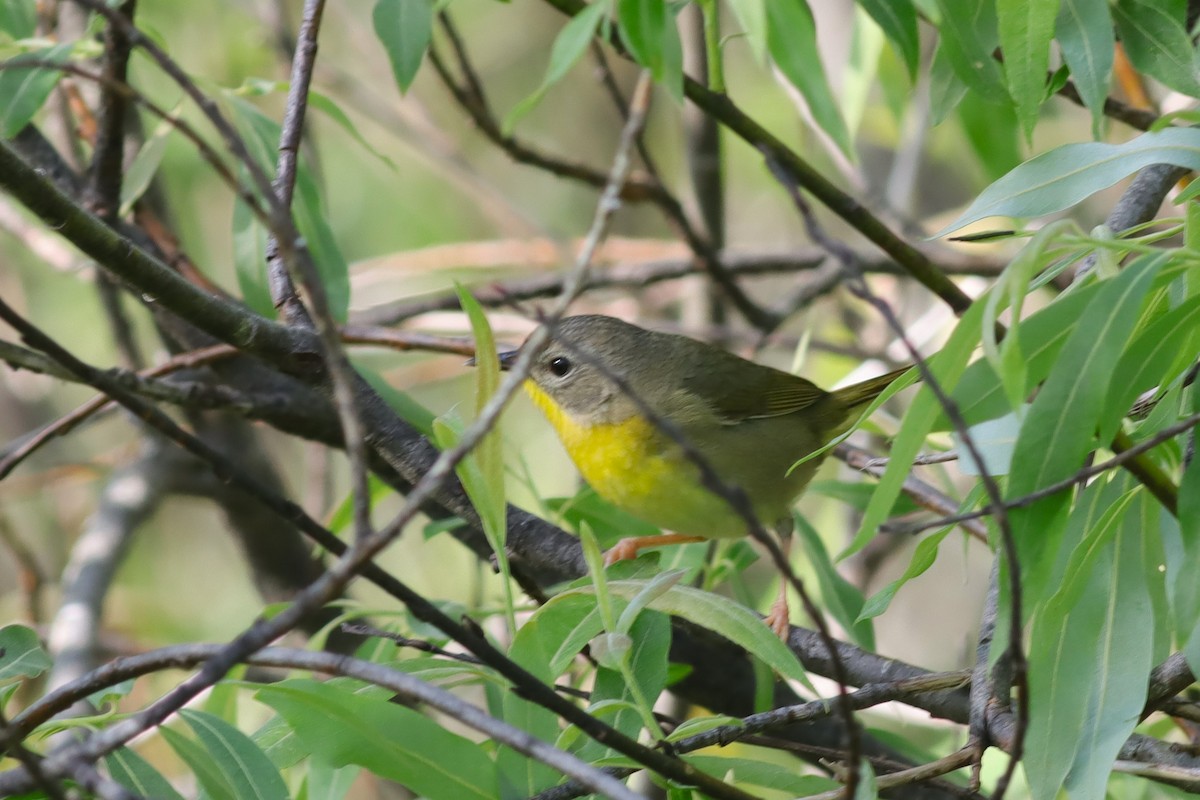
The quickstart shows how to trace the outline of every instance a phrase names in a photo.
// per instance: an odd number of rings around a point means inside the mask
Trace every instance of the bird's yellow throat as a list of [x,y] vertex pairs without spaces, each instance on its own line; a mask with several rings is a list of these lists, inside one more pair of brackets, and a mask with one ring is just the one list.
[[526,391],[554,427],[567,452],[588,484],[609,502],[635,516],[665,529],[685,534],[712,537],[745,536],[745,523],[730,507],[728,503],[701,486],[695,476],[696,470],[675,447],[664,446],[663,437],[649,420],[636,414],[618,423],[588,423],[570,415],[531,379],[524,384]]
[[[651,423],[636,415],[618,423],[588,423],[569,414],[532,380],[527,380],[523,386],[535,404],[540,408],[554,428],[568,453],[588,483],[602,495],[611,498],[640,492],[630,484],[647,483],[647,476],[638,477],[645,469],[644,459],[650,454],[646,452],[653,430]],[[647,486],[645,491],[652,492],[655,486]]]

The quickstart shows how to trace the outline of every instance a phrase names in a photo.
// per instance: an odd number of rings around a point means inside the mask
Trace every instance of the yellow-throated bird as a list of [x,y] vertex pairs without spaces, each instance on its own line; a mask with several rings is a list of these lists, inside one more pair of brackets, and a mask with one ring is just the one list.
[[[717,347],[678,335],[650,331],[608,316],[584,315],[561,319],[550,342],[535,361],[525,388],[552,424],[579,471],[596,492],[616,506],[673,534],[623,540],[608,553],[607,563],[634,557],[641,547],[748,535],[747,523],[726,500],[702,486],[700,470],[675,440],[644,413],[632,394],[659,419],[669,420],[726,485],[741,487],[761,522],[790,524],[790,507],[820,465],[816,457],[793,469],[795,462],[825,445],[854,422],[856,409],[870,402],[908,368],[828,393],[804,378],[745,360]],[[500,354],[501,366],[510,366],[519,350]]]

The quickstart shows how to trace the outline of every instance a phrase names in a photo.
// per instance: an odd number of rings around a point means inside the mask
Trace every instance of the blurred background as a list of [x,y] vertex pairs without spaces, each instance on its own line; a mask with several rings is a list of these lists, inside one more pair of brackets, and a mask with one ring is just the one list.
[[[370,3],[329,4],[324,21],[303,156],[319,189],[321,211],[350,270],[350,319],[450,337],[470,335],[465,318],[445,298],[456,280],[494,302],[498,285],[520,287],[561,274],[592,221],[597,188],[522,162],[484,136],[427,62],[403,97],[372,25]],[[791,204],[756,152],[722,132],[719,213],[703,211],[696,197],[713,195],[688,159],[696,123],[679,101],[656,89],[645,142],[663,184],[679,198],[688,219],[730,256],[761,267],[742,282],[750,296],[767,305],[793,302],[785,323],[765,338],[745,324],[696,272],[675,226],[651,203],[625,202],[597,262],[597,273],[639,280],[656,269],[692,274],[650,284],[589,290],[572,311],[608,313],[650,327],[687,333],[832,387],[891,369],[908,360],[873,313],[831,283]],[[804,106],[788,84],[759,62],[730,18],[724,51],[728,86],[742,108],[954,272],[972,296],[1002,267],[1013,244],[924,242],[984,186],[1033,152],[1088,136],[1089,114],[1060,100],[1047,108],[1030,145],[1023,141],[1010,110],[967,95],[947,107],[925,68],[915,82],[863,12],[850,4],[813,1],[825,64],[854,132],[858,161],[850,162],[807,126]],[[180,641],[227,639],[253,620],[263,607],[242,550],[209,502],[176,494],[159,506],[131,540],[104,608],[103,647],[125,653]],[[0,484],[0,620],[32,622],[44,630],[56,611],[60,576],[107,483],[144,445],[124,413],[110,410],[43,449]],[[299,3],[144,1],[137,7],[137,20],[224,108],[246,102],[274,121],[281,119]],[[10,200],[0,198],[0,293],[90,364],[121,364],[88,261],[58,239],[38,233]],[[876,624],[878,651],[937,671],[969,666],[990,559],[984,545],[955,532],[945,541],[931,570],[907,585]],[[455,0],[449,11],[498,122],[537,89],[564,18],[539,0]],[[162,141],[157,179],[168,221],[193,264],[223,290],[240,297],[234,196],[188,142],[143,113],[144,133]],[[510,132],[521,147],[606,173],[622,126],[595,61],[585,56]],[[418,590],[471,609],[495,608],[499,579],[455,540],[421,525],[384,554],[383,565]],[[574,495],[580,480],[541,415],[521,396],[503,420],[510,500],[539,514],[550,514],[546,500]],[[353,358],[435,415],[472,403],[473,381],[463,356],[360,346]],[[279,469],[289,495],[320,520],[331,520],[348,495],[344,455],[257,425],[255,446]],[[0,369],[0,438],[14,442],[91,398],[90,390],[30,372]],[[800,506],[832,554],[840,553],[857,527],[847,488],[872,480],[831,459]],[[954,317],[922,288],[893,275],[875,274],[871,285],[900,312],[915,341],[929,353],[937,349]],[[868,597],[908,568],[917,540],[883,536],[839,568]],[[175,110],[213,141],[213,132],[175,86],[137,51],[130,65],[131,83],[165,109]],[[500,341],[515,346],[532,329],[540,298],[493,306],[490,318]],[[125,303],[135,340],[153,362],[165,357],[145,311]],[[881,455],[897,415],[885,408],[855,441]],[[760,563],[744,591],[758,610],[765,611],[777,577]],[[1102,193],[1075,211],[1087,229],[1103,218],[1113,195]],[[637,72],[609,51],[606,62],[616,85],[627,97]],[[828,214],[820,214],[829,231],[875,261],[880,256]],[[351,600],[369,609],[393,605],[366,585],[355,585]],[[930,467],[924,477],[957,497],[956,470]],[[694,58],[698,39],[689,7],[679,22],[687,57]],[[387,521],[400,500],[382,496],[375,517]],[[56,128],[55,101],[43,123],[53,138]],[[450,61],[443,33],[438,48]]]

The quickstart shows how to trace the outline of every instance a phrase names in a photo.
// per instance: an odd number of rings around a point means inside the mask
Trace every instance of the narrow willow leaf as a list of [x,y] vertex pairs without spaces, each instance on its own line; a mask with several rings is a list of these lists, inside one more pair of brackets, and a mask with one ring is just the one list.
[[[498,422],[480,441],[473,452],[482,480],[482,485],[471,498],[479,514],[494,554],[507,582],[509,574],[505,544],[506,534],[506,508],[502,440]],[[469,319],[476,345],[475,374],[476,381],[475,402],[475,416],[479,416],[495,394],[500,382],[500,366],[494,337],[483,307],[460,285],[456,284],[455,289],[462,307]]]
[[[837,558],[841,560],[862,549],[874,536],[878,527],[886,518],[899,496],[913,460],[920,451],[925,439],[941,412],[941,407],[927,384],[922,385],[904,417],[890,453],[889,462],[851,543]],[[941,351],[929,360],[929,368],[942,386],[955,386],[978,342],[984,303],[976,301],[962,317]]]
[[1046,96],[1046,81],[1050,52],[1059,0],[1039,0],[1033,3],[1026,0],[997,0],[997,10],[999,37],[1004,58],[1004,70],[1008,91],[1013,99],[1022,128],[1028,140],[1038,119],[1038,110]]
[[[973,425],[968,428],[971,442],[982,458],[984,470],[991,476],[1001,476],[1009,473],[1025,407],[1021,407],[1016,411],[1001,417]],[[951,431],[955,449],[959,454],[959,469],[964,475],[977,476],[983,474],[974,458],[969,455],[963,437],[956,431]]]
[[992,54],[1000,43],[995,0],[936,0],[942,16],[939,31],[939,52],[944,52],[947,61],[961,81],[988,101],[995,103],[1011,103],[1005,88],[1001,68]]
[[1192,97],[1200,96],[1200,73],[1194,48],[1185,25],[1188,11],[1187,0],[1118,0],[1112,6],[1113,16],[1122,45],[1132,64],[1138,69],[1169,87]]
[[742,31],[748,41],[755,58],[760,64],[765,62],[767,55],[767,32],[766,9],[764,3],[769,0],[728,0],[728,4],[733,10],[742,27]]
[[920,52],[916,10],[910,0],[862,0],[860,4],[883,31],[896,50],[908,70],[910,77],[915,81],[919,64]]
[[566,23],[553,42],[546,72],[541,84],[533,93],[517,104],[503,120],[503,131],[511,132],[516,123],[538,104],[547,91],[560,81],[585,53],[608,9],[608,2],[594,2],[581,10]]
[[[666,686],[668,653],[671,640],[670,621],[666,614],[651,612],[638,615],[629,633],[631,646],[624,660],[626,667],[620,671],[612,668],[600,668],[596,672],[589,708],[592,713],[610,703],[613,713],[607,719],[610,725],[631,737],[637,737],[644,728],[653,725],[653,704]],[[591,763],[616,753],[598,742],[589,742],[580,749],[579,756]]]
[[[166,120],[161,120],[139,149],[128,168],[121,186],[120,197],[120,216],[128,214],[133,205],[145,192],[157,172],[168,143],[168,137],[176,128]],[[172,116],[179,111],[177,107],[170,112]]]
[[885,612],[896,594],[903,585],[927,571],[935,562],[940,544],[947,535],[954,530],[954,526],[946,526],[940,530],[922,538],[915,548],[905,572],[898,578],[890,582],[866,600],[857,620],[869,620],[879,616]]
[[768,50],[779,70],[802,94],[816,123],[848,157],[854,158],[853,145],[846,122],[830,87],[820,55],[815,22],[806,0],[767,0],[766,5]]
[[494,764],[479,744],[450,732],[418,711],[311,680],[290,680],[260,688],[255,696],[287,719],[309,752],[335,766],[358,764],[381,777],[396,781],[430,800],[492,800],[499,795]]
[[[651,602],[650,608],[679,617],[716,632],[747,650],[785,678],[798,680],[809,686],[807,675],[793,653],[765,624],[762,619],[747,608],[719,595],[685,586],[674,586]],[[630,600],[650,582],[643,580],[615,580],[607,582],[611,595]],[[567,590],[554,599],[595,593],[590,585]]]
[[171,785],[164,776],[160,773],[147,761],[130,748],[121,747],[104,757],[105,766],[112,780],[132,791],[135,795],[162,800],[183,800],[183,798]]
[[334,767],[319,760],[313,760],[307,764],[307,794],[304,800],[343,800],[350,796],[350,790],[362,770],[357,767]]
[[191,769],[204,793],[212,800],[240,800],[222,772],[214,757],[201,745],[169,727],[160,727],[159,733],[171,748]]
[[1028,661],[1030,718],[1028,722],[1025,756],[1022,762],[1034,800],[1052,800],[1057,796],[1076,752],[1078,733],[1085,720],[1100,631],[1104,617],[1104,594],[1108,588],[1107,569],[1097,569],[1089,577],[1084,595],[1075,607],[1068,607],[1053,597],[1033,620]]
[[1092,114],[1092,134],[1094,139],[1100,139],[1100,129],[1112,76],[1114,53],[1114,30],[1108,0],[1062,0],[1056,23],[1056,36],[1063,58],[1070,70],[1072,80],[1086,106]]
[[433,0],[377,0],[372,15],[375,34],[383,45],[390,61],[394,77],[402,94],[406,93],[415,78],[430,42],[432,33]]
[[[1112,370],[1138,318],[1143,298],[1166,259],[1160,256],[1142,257],[1107,282],[1097,295],[1064,346],[1057,363],[1024,418],[1012,461],[1022,467],[1011,474],[1005,498],[1016,499],[1069,476],[1082,465],[1086,453],[1092,449],[1095,430],[1114,376]],[[1048,577],[1046,567],[1053,561],[1052,536],[1047,533],[1071,496],[1064,492],[1009,512],[1008,517],[1027,588],[1034,599],[1039,597]],[[1025,605],[1033,608],[1035,600]]]
[[23,625],[11,624],[0,628],[0,684],[18,678],[30,678],[38,676],[53,665],[49,655],[43,648],[35,631]]
[[1200,295],[1187,300],[1147,326],[1127,348],[1112,372],[1122,378],[1112,386],[1101,420],[1099,437],[1101,441],[1111,441],[1135,399],[1143,392],[1175,379],[1168,371],[1181,353],[1196,353],[1200,348]]
[[773,790],[790,796],[803,797],[837,790],[841,785],[829,778],[812,775],[804,775],[787,766],[753,758],[726,757],[722,755],[691,754],[683,756],[683,760],[711,775],[719,777],[739,787],[755,786]]
[[435,414],[423,406],[406,393],[395,388],[374,369],[364,364],[357,358],[352,361],[357,372],[363,376],[376,392],[380,394],[388,405],[403,420],[414,427],[424,436],[432,437]]
[[986,300],[981,332],[984,354],[1001,380],[1012,411],[1018,411],[1026,400],[1027,360],[1022,351],[1021,326],[1014,326],[1001,344],[996,337],[1002,303],[1011,309],[1012,318],[1020,319],[1024,300],[1034,277],[1047,261],[1047,251],[1063,233],[1078,230],[1070,220],[1059,220],[1038,231],[1005,268]]
[[865,619],[859,618],[865,604],[862,592],[838,572],[817,530],[802,515],[794,514],[795,530],[803,547],[807,563],[816,573],[821,595],[820,605],[828,611],[842,628],[851,634],[857,644],[865,650],[873,652],[875,648],[874,628],[869,618]]
[[1165,130],[1142,134],[1127,142],[1116,144],[1089,142],[1064,145],[1029,160],[986,188],[963,214],[935,236],[940,237],[971,223],[991,216],[1036,217],[1066,209],[1148,165],[1164,163],[1200,170],[1200,130],[1192,128],[1172,128]]
[[37,11],[36,0],[0,0],[0,30],[7,34],[12,40],[19,40],[31,37],[36,33]]
[[1147,508],[1156,515],[1160,507],[1144,493],[1140,493],[1131,513],[1126,514],[1112,547],[1113,553],[1110,582],[1104,604],[1104,617],[1099,637],[1085,719],[1079,734],[1079,744],[1065,782],[1067,793],[1074,798],[1102,797],[1117,754],[1138,723],[1146,698],[1149,675],[1153,664],[1154,612],[1147,583],[1147,549],[1144,543],[1156,527],[1156,519],[1140,512]]
[[208,751],[224,778],[240,800],[286,800],[290,795],[281,775],[263,751],[250,738],[217,716],[191,709],[183,709],[178,713],[192,729],[201,745]]
[[940,125],[957,109],[967,96],[968,85],[958,77],[943,46],[939,46],[934,56],[930,71],[930,121],[935,126]]
[[[336,321],[345,322],[348,311],[350,294],[348,265],[340,251],[326,216],[323,212],[317,185],[305,161],[301,159],[297,169],[293,211],[296,226],[311,255],[326,295],[330,311]],[[226,105],[254,160],[270,175],[275,169],[275,153],[280,138],[280,125],[234,92],[226,92]],[[265,257],[259,258],[257,249],[260,242],[265,252],[265,233],[255,230],[255,246],[246,245],[244,255],[240,246],[237,264],[239,285],[246,291],[251,286],[256,303],[264,303],[260,295],[269,296]],[[258,224],[247,217],[239,222],[238,202],[235,206],[235,228],[247,236]],[[249,215],[248,209],[242,208],[240,213]],[[268,313],[254,305],[257,310]]]
[[[536,610],[516,633],[508,656],[545,683],[553,683],[563,674],[581,651],[603,626],[594,597],[578,595],[565,597],[558,595]],[[511,692],[505,692],[501,702],[504,721],[546,741],[554,741],[559,733],[558,717],[554,713]],[[500,747],[497,759],[497,768],[507,781],[530,796],[557,782],[560,777],[555,771],[505,747]]]
[[21,66],[21,60],[55,64],[66,62],[73,48],[72,43],[63,43],[10,59],[0,71],[0,136],[7,139],[14,136],[29,123],[45,102],[63,74],[61,70],[52,67],[34,66]]
[[[1021,340],[1030,343],[1025,354],[1026,392],[1042,382],[1049,373],[1063,345],[1077,324],[1080,317],[1099,290],[1101,284],[1093,283],[1058,297],[1051,304],[1029,316],[1018,324]],[[979,359],[968,367],[951,394],[968,424],[1002,416],[1009,408],[1002,386],[987,359]],[[935,425],[935,430],[949,429],[949,422],[942,416]]]
[[[1179,557],[1175,559],[1173,605],[1177,636],[1184,644],[1185,658],[1193,671],[1200,669],[1200,583],[1195,580],[1196,571],[1200,568],[1200,458],[1194,457],[1188,465],[1182,478],[1178,495],[1178,533],[1180,542]],[[1200,412],[1200,392],[1193,384],[1191,409],[1193,413]]]

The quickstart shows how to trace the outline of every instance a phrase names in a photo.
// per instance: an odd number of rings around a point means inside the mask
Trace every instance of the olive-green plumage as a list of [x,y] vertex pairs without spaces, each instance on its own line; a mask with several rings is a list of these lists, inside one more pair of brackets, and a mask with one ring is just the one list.
[[853,423],[855,409],[876,397],[906,370],[900,370],[830,393],[805,379],[740,358],[717,347],[682,336],[649,331],[607,316],[586,315],[562,319],[549,346],[536,359],[526,389],[547,415],[585,479],[610,502],[651,523],[680,534],[710,538],[746,535],[746,523],[726,502],[700,485],[700,472],[678,444],[650,420],[629,395],[634,394],[657,418],[669,420],[727,484],[743,488],[760,520],[770,524],[789,516],[791,504],[813,476],[821,459],[814,458],[793,469],[797,461],[820,448]]

